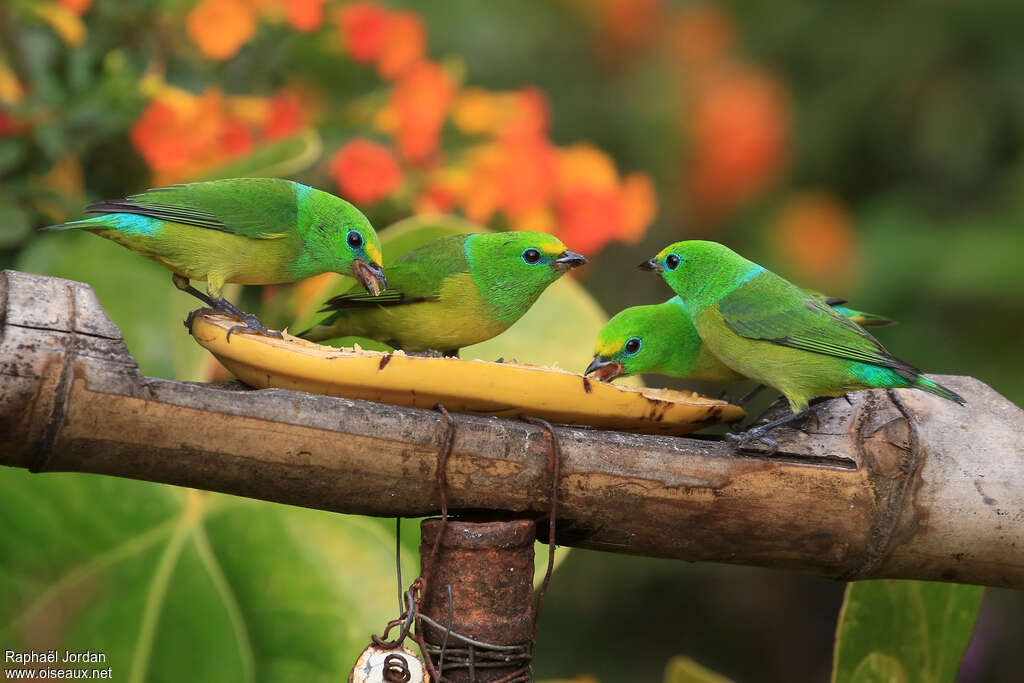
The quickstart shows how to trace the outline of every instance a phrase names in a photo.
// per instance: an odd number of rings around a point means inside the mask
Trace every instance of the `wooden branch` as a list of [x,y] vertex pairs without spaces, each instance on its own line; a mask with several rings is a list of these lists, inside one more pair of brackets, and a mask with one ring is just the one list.
[[[942,376],[941,381],[967,398],[966,408],[918,391],[865,391],[820,403],[802,431],[780,430],[778,456],[737,452],[720,440],[642,436],[565,426],[556,429],[562,445],[558,540],[560,544],[643,555],[777,567],[844,579],[896,576],[1024,588],[1024,412],[977,379]],[[88,286],[65,280],[5,271],[0,276],[0,464],[49,471],[90,472],[162,482],[347,513],[413,516],[432,514],[439,508],[434,471],[445,426],[439,415],[429,411],[278,390],[251,391],[236,384],[196,384],[145,378]],[[457,433],[448,471],[449,505],[454,510],[491,510],[541,518],[548,508],[547,441],[542,429],[513,420],[457,414]]]

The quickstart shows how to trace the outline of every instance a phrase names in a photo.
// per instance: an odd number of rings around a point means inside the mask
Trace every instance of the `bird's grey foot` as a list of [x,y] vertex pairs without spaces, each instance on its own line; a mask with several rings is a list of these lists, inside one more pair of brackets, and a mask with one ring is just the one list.
[[738,434],[734,433],[726,433],[724,437],[726,441],[732,444],[739,450],[749,450],[751,446],[759,442],[765,445],[768,449],[766,455],[774,455],[778,449],[778,445],[776,441],[764,435],[764,430],[756,429],[752,429]]
[[749,449],[753,445],[759,442],[768,447],[767,455],[774,455],[778,449],[777,441],[766,436],[768,432],[780,426],[801,420],[807,416],[806,410],[799,413],[791,414],[756,427],[751,428],[739,434],[731,433],[726,433],[724,437],[726,441],[734,445],[739,450]]
[[260,334],[266,336],[283,339],[283,335],[280,331],[267,329],[256,315],[242,311],[224,298],[213,299],[213,311],[238,319],[242,324],[230,327],[225,338],[229,343],[232,333]]
[[440,350],[434,349],[426,349],[426,350],[415,352],[406,352],[408,356],[431,358],[440,358],[444,356]]
[[266,328],[260,321],[256,315],[244,312],[236,316],[243,324],[233,326],[227,331],[226,340],[230,342],[230,336],[234,333],[259,334],[280,339],[284,339],[281,331],[273,330]]
[[442,355],[447,358],[459,358],[459,354],[460,350],[458,349],[448,349],[450,350],[442,351]]
[[[210,296],[191,286],[189,279],[174,273],[172,276],[172,281],[176,288],[197,298],[205,304],[211,310],[205,310],[202,312],[209,312],[216,307],[215,300]],[[188,319],[189,325],[196,312],[193,312]]]
[[197,316],[210,313],[216,313],[219,312],[209,307],[203,307],[194,310],[189,313],[183,323],[186,328],[191,332],[194,320]]

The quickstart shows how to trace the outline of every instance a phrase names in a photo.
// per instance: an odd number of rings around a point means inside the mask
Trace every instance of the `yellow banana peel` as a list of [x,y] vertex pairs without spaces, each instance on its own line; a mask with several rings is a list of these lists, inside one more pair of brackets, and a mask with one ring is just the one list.
[[691,392],[619,386],[590,379],[559,369],[520,364],[419,356],[323,346],[284,333],[284,339],[237,333],[227,340],[227,330],[239,322],[221,315],[203,314],[193,319],[192,336],[238,378],[254,388],[278,388],[430,409],[440,402],[450,411],[507,416],[526,414],[556,422],[643,433],[682,435],[716,423],[740,420],[744,415],[742,408]]

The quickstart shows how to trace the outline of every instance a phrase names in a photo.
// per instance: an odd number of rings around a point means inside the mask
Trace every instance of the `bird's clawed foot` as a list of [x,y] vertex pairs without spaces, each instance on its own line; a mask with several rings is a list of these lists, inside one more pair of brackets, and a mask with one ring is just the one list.
[[806,410],[799,413],[791,414],[759,426],[748,429],[740,433],[727,433],[723,436],[727,442],[732,444],[739,450],[751,450],[751,446],[759,442],[769,448],[764,455],[772,456],[778,451],[778,443],[773,439],[766,436],[768,432],[780,426],[804,419],[807,414]]
[[436,349],[426,349],[426,350],[414,352],[406,352],[408,356],[430,358],[440,358],[446,356],[442,352]]
[[243,324],[234,326],[229,329],[226,336],[226,340],[230,342],[230,337],[232,333],[236,333],[258,334],[279,339],[283,339],[283,335],[281,331],[268,329],[262,324],[256,315],[248,313],[242,313],[238,318]]
[[194,320],[198,316],[206,314],[214,314],[219,312],[209,307],[203,307],[190,311],[183,323],[184,325],[191,333]]
[[726,433],[724,437],[726,441],[733,445],[739,450],[750,450],[753,445],[759,442],[765,445],[768,449],[765,454],[770,456],[775,454],[778,449],[778,445],[775,440],[765,436],[766,430],[763,428],[750,429],[738,434],[734,433]]
[[185,327],[191,331],[195,318],[200,315],[207,314],[222,314],[239,320],[242,324],[233,326],[227,330],[226,339],[229,343],[231,335],[237,333],[258,334],[283,340],[282,332],[266,328],[256,315],[244,312],[240,310],[229,302],[223,299],[212,299],[213,306],[200,308],[190,312],[184,322]]

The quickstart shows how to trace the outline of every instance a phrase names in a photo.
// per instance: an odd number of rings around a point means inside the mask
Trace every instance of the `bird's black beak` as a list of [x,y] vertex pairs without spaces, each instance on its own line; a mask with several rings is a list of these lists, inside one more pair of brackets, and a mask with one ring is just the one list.
[[610,382],[622,374],[622,366],[621,362],[609,360],[598,355],[594,358],[585,371],[583,375],[588,375],[592,373],[601,381]]
[[377,296],[387,289],[387,282],[382,267],[376,264],[370,263],[360,260],[355,260],[353,267],[353,274],[368,293]]
[[637,268],[643,270],[652,271],[656,271],[661,272],[663,269],[661,265],[660,265],[652,258],[638,265]]
[[583,265],[587,263],[587,259],[581,254],[566,250],[554,261],[555,267],[562,271],[566,271]]

